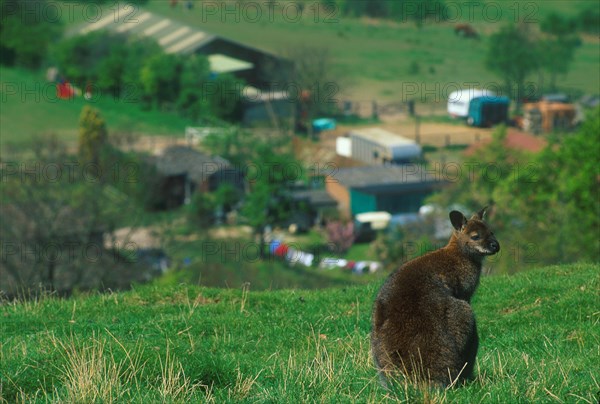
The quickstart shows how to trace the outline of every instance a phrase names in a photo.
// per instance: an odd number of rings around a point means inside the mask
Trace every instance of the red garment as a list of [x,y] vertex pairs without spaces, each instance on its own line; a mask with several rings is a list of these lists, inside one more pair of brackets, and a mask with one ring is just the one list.
[[57,97],[60,99],[68,99],[73,98],[74,94],[74,89],[73,89],[68,81],[63,81],[65,82],[61,82],[57,83]]
[[274,251],[274,255],[277,256],[281,257],[285,257],[290,247],[284,244],[280,244]]

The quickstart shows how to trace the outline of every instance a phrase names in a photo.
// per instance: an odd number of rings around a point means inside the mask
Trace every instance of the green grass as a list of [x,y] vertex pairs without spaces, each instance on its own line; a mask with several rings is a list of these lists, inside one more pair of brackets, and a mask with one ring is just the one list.
[[83,106],[89,104],[99,109],[106,122],[109,134],[124,131],[148,135],[162,135],[183,137],[185,128],[190,122],[173,114],[154,111],[142,111],[139,106],[125,100],[115,100],[112,96],[94,97],[90,102],[81,97],[76,97],[70,100],[57,99],[54,85],[45,81],[43,74],[0,66],[0,130],[2,134],[0,138],[0,147],[25,145],[41,135],[57,134],[58,138],[67,141],[73,141],[77,139],[79,117]]
[[[315,16],[314,8],[307,8],[302,19],[287,17],[283,10],[285,2],[270,15],[267,8],[263,3],[261,18],[256,18],[243,8],[220,7],[215,10],[197,7],[190,11],[182,9],[173,10],[165,0],[153,0],[146,5],[149,10],[240,42],[276,53],[281,53],[297,45],[315,44],[329,48],[334,75],[339,81],[339,91],[334,95],[340,100],[349,96],[355,100],[404,100],[416,98],[422,101],[443,101],[451,91],[475,82],[482,85],[502,84],[501,78],[494,75],[485,68],[483,63],[490,35],[506,24],[525,21],[535,27],[549,12],[557,12],[571,16],[593,3],[589,1],[498,1],[489,0],[474,3],[472,25],[483,35],[480,41],[466,40],[453,35],[454,23],[469,21],[469,9],[463,2],[451,2],[455,9],[459,5],[462,18],[454,18],[451,22],[429,23],[419,30],[415,24],[342,17],[339,13],[333,16],[322,14]],[[581,47],[577,49],[570,73],[558,82],[562,88],[591,93],[600,93],[600,79],[596,73],[600,54],[597,37],[586,36]],[[410,68],[415,62],[419,66],[418,73]],[[528,78],[538,84],[538,75]]]
[[244,289],[214,289],[185,285],[174,287],[146,286],[124,293],[83,295],[66,300],[47,298],[3,304],[1,309],[2,332],[0,393],[4,402],[391,402],[472,402],[517,403],[542,402],[596,403],[600,388],[599,265],[570,264],[537,269],[512,276],[496,276],[484,278],[473,303],[479,324],[480,344],[475,381],[465,386],[446,390],[421,390],[409,384],[401,385],[396,396],[380,388],[369,354],[370,310],[380,281],[365,286],[322,290],[292,290],[261,292]]

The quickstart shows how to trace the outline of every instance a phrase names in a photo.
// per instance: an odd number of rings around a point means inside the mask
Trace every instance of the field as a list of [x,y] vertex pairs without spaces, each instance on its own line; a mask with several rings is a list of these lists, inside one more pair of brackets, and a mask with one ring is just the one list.
[[369,355],[370,311],[380,280],[364,286],[319,290],[253,291],[249,289],[213,289],[188,285],[172,287],[146,286],[124,293],[82,295],[66,300],[48,297],[18,302],[4,302],[0,308],[2,325],[0,402],[331,402],[515,402],[597,403],[600,387],[600,314],[598,310],[600,282],[598,265],[570,264],[537,269],[511,276],[484,277],[473,304],[478,321],[480,338],[476,380],[466,386],[440,390],[420,389],[409,383],[400,383],[396,392],[387,392],[380,387]]
[[70,100],[57,99],[54,85],[46,82],[42,73],[33,73],[28,71],[0,66],[0,115],[1,119],[0,130],[0,146],[4,155],[8,146],[17,148],[34,140],[52,134],[65,141],[76,141],[80,113],[84,105],[89,104],[99,109],[106,122],[110,134],[118,132],[127,132],[183,137],[185,128],[190,122],[173,114],[156,111],[142,111],[139,106],[123,100],[116,100],[111,97],[93,98],[89,102],[78,96]]
[[[338,85],[337,98],[367,101],[405,101],[413,97],[423,102],[444,101],[451,90],[475,83],[492,89],[502,84],[501,79],[486,70],[483,63],[490,34],[509,23],[522,23],[530,25],[534,36],[539,22],[552,10],[571,16],[595,2],[558,0],[544,1],[475,1],[470,12],[465,2],[450,2],[453,11],[448,22],[428,23],[418,30],[413,22],[398,22],[370,19],[345,18],[337,11],[329,13],[315,9],[316,1],[306,1],[307,6],[299,17],[294,13],[295,7],[287,7],[285,1],[278,2],[280,6],[271,10],[262,2],[249,2],[259,7],[224,5],[214,7],[215,2],[189,10],[184,9],[182,1],[178,9],[171,9],[167,0],[151,0],[147,7],[151,11],[246,44],[280,54],[285,54],[295,47],[317,46],[329,49],[333,74]],[[560,80],[560,87],[568,91],[600,93],[600,79],[596,73],[600,56],[600,39],[596,36],[586,35],[576,53],[572,68],[568,75]],[[479,41],[460,38],[453,34],[453,26],[458,22],[470,22],[483,37]],[[539,75],[528,78],[536,86],[540,86]]]
[[[250,10],[223,6],[209,12],[206,5],[185,11],[180,1],[179,8],[171,9],[168,1],[156,0],[147,4],[149,10],[255,47],[283,54],[295,47],[315,44],[329,49],[332,75],[336,78],[336,90],[330,97],[340,102],[348,99],[370,105],[372,100],[397,103],[415,98],[418,103],[438,103],[443,114],[443,104],[449,92],[464,86],[497,86],[501,81],[484,68],[483,61],[489,35],[505,23],[524,22],[535,24],[552,10],[572,15],[593,2],[587,1],[482,1],[473,14],[472,25],[483,35],[480,41],[468,40],[454,36],[452,29],[455,22],[469,20],[466,10],[459,7],[450,22],[427,23],[419,30],[413,23],[343,17],[339,12],[328,14],[315,9],[313,3],[308,2],[301,19],[284,13],[286,1],[271,16],[262,8],[267,2],[250,2],[259,5],[261,19],[251,18]],[[1,131],[0,147],[5,155],[7,146],[18,146],[35,138],[53,133],[66,140],[75,140],[79,114],[86,101],[79,97],[70,101],[56,100],[54,87],[45,82],[44,74],[0,67]],[[132,132],[149,135],[180,136],[189,122],[173,114],[156,111],[144,112],[136,105],[106,97],[91,102],[101,110],[110,132]],[[585,35],[581,46],[577,49],[571,71],[559,80],[560,88],[576,95],[582,93],[600,94],[600,77],[597,73],[600,56],[600,41],[597,36]],[[64,6],[62,15],[68,31],[84,21],[80,9],[59,1]],[[528,78],[534,86],[540,86],[540,75]],[[498,16],[489,13],[498,6]]]

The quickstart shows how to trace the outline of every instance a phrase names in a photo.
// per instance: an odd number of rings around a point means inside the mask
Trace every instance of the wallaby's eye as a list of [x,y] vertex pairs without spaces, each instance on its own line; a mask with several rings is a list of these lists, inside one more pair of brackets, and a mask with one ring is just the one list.
[[471,235],[471,239],[475,241],[479,240],[480,238],[481,237],[477,234],[473,234],[475,235]]

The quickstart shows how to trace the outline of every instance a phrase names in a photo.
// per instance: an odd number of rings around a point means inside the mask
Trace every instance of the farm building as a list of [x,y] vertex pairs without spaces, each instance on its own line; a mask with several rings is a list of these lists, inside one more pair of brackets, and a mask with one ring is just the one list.
[[243,175],[226,160],[217,156],[212,158],[190,147],[184,146],[173,146],[164,150],[162,154],[151,159],[158,175],[156,198],[156,207],[167,209],[178,207],[189,202],[194,192],[213,192],[221,185],[228,184],[241,191],[245,188]]
[[421,157],[422,151],[421,147],[414,141],[391,132],[378,128],[365,128],[350,131],[345,137],[341,137],[337,139],[336,150],[339,155],[346,157],[350,157],[355,160],[371,165],[402,164],[417,160]]
[[211,70],[214,74],[230,73],[244,80],[248,85],[261,89],[268,89],[273,81],[273,75],[277,72],[277,78],[280,82],[286,78],[288,73],[291,69],[291,63],[269,52],[197,29],[167,18],[139,9],[134,9],[127,3],[118,3],[119,9],[114,12],[107,13],[104,17],[79,27],[73,34],[83,34],[102,29],[117,33],[154,39],[167,53],[188,54],[199,53],[207,56],[210,64]]
[[295,116],[296,104],[289,96],[288,92],[278,91],[270,91],[262,92],[257,89],[249,89],[244,92],[244,96],[242,102],[241,123],[245,126],[256,126],[261,124],[270,123],[275,127],[281,123],[287,123],[286,127],[293,127]]
[[340,212],[347,217],[360,213],[378,211],[385,211],[391,214],[418,212],[426,196],[441,187],[442,183],[434,174],[425,171],[421,166],[412,164],[400,166],[391,165],[385,166],[370,166],[341,169],[327,179],[326,184],[327,192],[337,201]]

